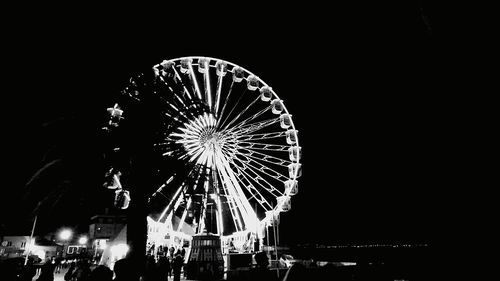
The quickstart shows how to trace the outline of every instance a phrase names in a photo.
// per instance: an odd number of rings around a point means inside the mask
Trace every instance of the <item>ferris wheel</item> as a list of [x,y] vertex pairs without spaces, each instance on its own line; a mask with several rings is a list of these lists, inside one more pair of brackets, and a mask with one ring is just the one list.
[[[153,66],[153,86],[148,89],[160,98],[163,122],[155,147],[163,157],[181,161],[184,172],[174,171],[168,179],[158,187],[156,194],[172,191],[167,204],[155,222],[166,225],[172,231],[189,235],[207,232],[226,237],[238,234],[245,240],[252,234],[260,238],[264,235],[262,230],[274,221],[280,212],[287,212],[291,207],[291,197],[298,193],[298,179],[301,175],[301,149],[298,138],[298,132],[284,103],[269,85],[245,68],[223,60],[206,57],[184,57],[165,61]],[[116,105],[109,111],[117,123],[122,116],[122,110]],[[125,89],[133,99],[138,93],[132,88]]]

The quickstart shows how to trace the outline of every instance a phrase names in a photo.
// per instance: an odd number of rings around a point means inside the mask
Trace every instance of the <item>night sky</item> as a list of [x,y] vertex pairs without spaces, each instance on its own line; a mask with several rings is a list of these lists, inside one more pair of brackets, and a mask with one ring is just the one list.
[[[280,230],[286,242],[357,243],[397,243],[430,242],[435,219],[436,204],[443,182],[437,179],[442,170],[445,123],[442,114],[443,96],[436,84],[437,65],[432,37],[418,6],[399,11],[365,8],[297,6],[267,10],[256,7],[255,12],[222,13],[218,22],[216,13],[205,12],[176,15],[172,12],[145,20],[131,14],[101,15],[25,16],[21,24],[9,30],[4,40],[2,105],[4,162],[2,185],[2,214],[3,231],[9,231],[21,225],[30,225],[29,215],[38,192],[56,189],[50,200],[61,198],[40,220],[40,231],[51,229],[56,223],[70,224],[77,220],[82,221],[111,202],[108,194],[99,186],[102,174],[99,131],[103,115],[130,76],[166,59],[192,55],[216,57],[241,65],[257,75],[273,87],[293,116],[303,151],[303,174],[299,182],[299,194],[293,197],[291,212],[282,215]],[[56,160],[44,176],[27,186],[34,173],[44,165]]]

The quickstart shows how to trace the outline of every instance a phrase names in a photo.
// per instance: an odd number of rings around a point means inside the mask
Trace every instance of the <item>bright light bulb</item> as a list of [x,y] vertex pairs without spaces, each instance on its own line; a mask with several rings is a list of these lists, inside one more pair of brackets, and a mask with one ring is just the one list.
[[79,238],[79,244],[86,244],[88,240],[88,238],[84,236],[83,236]]
[[72,235],[72,231],[68,229],[65,229],[61,231],[59,235],[59,238],[63,240],[68,240]]

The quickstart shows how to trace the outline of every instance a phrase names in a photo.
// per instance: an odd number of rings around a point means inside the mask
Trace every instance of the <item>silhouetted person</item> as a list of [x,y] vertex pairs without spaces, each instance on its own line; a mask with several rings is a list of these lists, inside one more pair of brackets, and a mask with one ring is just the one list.
[[180,281],[180,276],[183,264],[183,259],[181,255],[176,255],[176,257],[174,258],[172,266],[174,278],[172,279],[175,281]]
[[146,257],[146,265],[144,275],[146,281],[157,280],[158,277],[157,270],[156,262],[153,256],[150,255]]
[[113,275],[113,271],[106,266],[104,265],[99,265],[92,271],[88,280],[91,281],[112,281]]
[[114,265],[114,269],[113,270],[115,274],[115,278],[112,280],[117,281],[131,281],[129,280],[137,281],[133,279],[136,275],[134,268],[134,266],[130,259],[125,258],[125,259],[118,260]]
[[160,256],[160,257],[157,264],[157,269],[159,280],[160,281],[162,281],[167,280],[167,279],[170,274],[170,265],[169,258],[166,256]]
[[36,269],[33,263],[33,260],[28,259],[27,263],[22,270],[20,276],[20,280],[23,281],[31,281],[36,274]]
[[52,263],[50,259],[47,259],[45,263],[41,266],[41,271],[40,275],[37,280],[40,281],[53,281],[54,279],[54,271],[55,267]]
[[90,274],[91,273],[90,266],[87,260],[83,260],[79,262],[72,276],[73,277],[75,281],[87,281]]

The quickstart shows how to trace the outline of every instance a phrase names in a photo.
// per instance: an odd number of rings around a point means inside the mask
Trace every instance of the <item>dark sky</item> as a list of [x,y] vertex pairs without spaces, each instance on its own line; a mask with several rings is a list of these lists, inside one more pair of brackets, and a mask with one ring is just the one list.
[[[3,140],[4,144],[4,191],[17,209],[26,184],[45,158],[60,155],[67,160],[41,186],[48,185],[59,176],[66,175],[73,189],[60,188],[66,192],[87,198],[60,205],[59,209],[78,207],[73,215],[84,214],[102,206],[102,199],[84,197],[91,192],[99,192],[96,162],[100,154],[94,149],[99,143],[96,133],[102,113],[130,76],[166,59],[192,55],[216,57],[241,65],[256,74],[273,87],[293,115],[303,149],[303,174],[298,195],[293,198],[292,210],[282,216],[281,230],[290,242],[313,241],[332,243],[413,242],[429,242],[434,224],[437,198],[442,183],[437,179],[441,172],[444,119],[442,115],[443,97],[436,84],[437,68],[436,55],[432,45],[435,34],[430,34],[419,6],[404,9],[298,6],[281,9],[238,10],[219,14],[215,12],[186,13],[182,16],[171,13],[145,19],[128,14],[86,16],[26,16],[20,25],[10,30],[4,43],[2,113],[4,128]],[[11,221],[14,216],[4,214],[3,221]],[[59,148],[47,154],[48,148],[55,145]],[[427,18],[433,15],[426,9]]]

